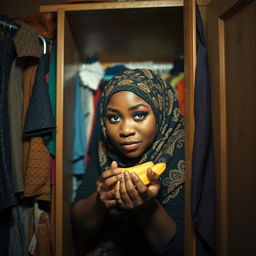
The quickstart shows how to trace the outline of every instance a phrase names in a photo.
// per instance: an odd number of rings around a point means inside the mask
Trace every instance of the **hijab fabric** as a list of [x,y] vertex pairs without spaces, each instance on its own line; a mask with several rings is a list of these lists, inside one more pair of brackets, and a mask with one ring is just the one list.
[[[160,191],[162,203],[166,203],[177,195],[180,187],[184,182],[184,169],[185,165],[184,158],[184,124],[179,109],[178,100],[174,89],[170,86],[157,75],[150,70],[146,69],[135,69],[131,70],[126,70],[112,78],[105,87],[102,93],[100,105],[101,115],[101,123],[103,134],[103,138],[99,145],[99,160],[102,171],[106,170],[110,165],[113,160],[117,161],[119,167],[127,167],[137,165],[149,161],[156,163],[163,162],[167,164],[167,168],[160,176],[163,189]],[[106,109],[112,95],[120,91],[131,91],[140,97],[150,105],[153,111],[157,125],[157,133],[151,147],[138,159],[132,159],[124,158],[111,144],[108,138],[106,130],[105,117]]]

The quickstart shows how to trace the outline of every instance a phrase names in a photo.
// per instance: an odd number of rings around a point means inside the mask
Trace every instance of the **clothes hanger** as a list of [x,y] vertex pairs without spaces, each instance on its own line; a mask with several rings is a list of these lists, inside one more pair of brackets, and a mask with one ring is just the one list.
[[16,29],[17,31],[18,27],[16,25],[10,24],[4,21],[1,21],[0,19],[0,24],[6,27],[9,27],[11,29]]
[[[20,28],[17,25],[11,24],[7,22],[3,21],[0,20],[0,24],[7,28],[12,29],[18,30]],[[46,54],[47,50],[47,45],[46,40],[43,36],[42,37],[39,33],[38,36],[41,40],[43,44],[43,54]]]
[[47,48],[46,41],[44,37],[40,35],[37,36],[42,40],[43,44],[43,54],[46,54],[47,50]]

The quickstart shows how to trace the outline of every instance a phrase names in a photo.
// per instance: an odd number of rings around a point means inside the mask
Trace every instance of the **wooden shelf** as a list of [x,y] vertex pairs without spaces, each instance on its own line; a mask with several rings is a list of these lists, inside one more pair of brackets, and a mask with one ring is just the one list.
[[143,8],[164,7],[179,7],[183,6],[183,0],[167,0],[163,1],[134,1],[128,2],[130,1],[124,2],[112,2],[90,3],[69,4],[59,5],[44,5],[40,6],[40,12],[55,12],[59,10],[70,11],[92,10],[114,9],[118,9],[137,8]]

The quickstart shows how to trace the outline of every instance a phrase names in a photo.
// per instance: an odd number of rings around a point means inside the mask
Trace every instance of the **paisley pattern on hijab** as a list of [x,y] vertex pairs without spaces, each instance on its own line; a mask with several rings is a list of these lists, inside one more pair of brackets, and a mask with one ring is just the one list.
[[[164,162],[168,165],[166,169],[160,176],[162,185],[160,192],[160,200],[164,205],[171,199],[177,196],[181,187],[184,182],[184,171],[185,167],[184,156],[184,123],[183,119],[180,115],[178,100],[175,92],[172,87],[168,85],[157,75],[150,70],[144,69],[134,69],[132,70],[126,70],[112,78],[106,86],[103,91],[100,104],[101,116],[101,124],[103,132],[103,138],[100,143],[99,150],[100,166],[103,171],[107,169],[113,160],[117,161],[119,167],[129,167],[149,161],[153,161],[155,163]],[[111,144],[108,138],[105,122],[105,117],[106,109],[112,95],[120,91],[131,91],[140,97],[150,105],[156,118],[157,126],[157,133],[152,145],[142,156],[137,159],[129,159],[122,156]]]

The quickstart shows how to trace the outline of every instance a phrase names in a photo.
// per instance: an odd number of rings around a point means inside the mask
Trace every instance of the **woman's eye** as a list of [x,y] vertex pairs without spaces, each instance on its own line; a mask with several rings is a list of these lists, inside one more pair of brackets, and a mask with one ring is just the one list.
[[121,119],[119,115],[115,114],[116,115],[109,115],[107,116],[108,120],[112,123],[116,123],[120,121]]
[[138,112],[134,113],[133,117],[134,115],[134,120],[139,121],[141,121],[145,119],[148,114],[148,112]]

